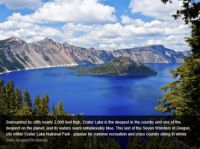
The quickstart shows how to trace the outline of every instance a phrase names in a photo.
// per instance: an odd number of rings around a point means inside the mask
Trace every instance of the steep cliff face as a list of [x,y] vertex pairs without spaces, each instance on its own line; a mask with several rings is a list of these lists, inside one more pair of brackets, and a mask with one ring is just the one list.
[[184,60],[183,59],[184,56],[182,52],[177,52],[170,49],[165,48],[163,45],[153,45],[155,46],[150,46],[134,48],[130,49],[125,49],[113,51],[113,55],[116,57],[122,56],[129,57],[135,61],[137,62],[148,63],[180,63]]
[[61,44],[56,42],[51,39],[46,38],[41,41],[30,43],[28,43],[20,39],[15,37],[10,38],[5,40],[0,41],[0,72],[11,70],[23,69],[28,68],[44,67],[51,66],[65,65],[88,64],[100,64],[114,59],[114,58],[123,56],[128,57],[137,62],[150,63],[179,63],[183,60],[184,54],[180,52],[176,52],[172,50],[168,49],[161,45],[144,47],[128,49],[124,49],[111,51],[101,50],[97,50],[93,48],[84,48],[71,45],[65,43]]

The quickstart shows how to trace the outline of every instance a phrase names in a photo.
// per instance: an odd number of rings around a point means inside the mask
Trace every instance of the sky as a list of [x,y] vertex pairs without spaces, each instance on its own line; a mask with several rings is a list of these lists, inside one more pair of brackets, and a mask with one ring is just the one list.
[[165,5],[158,0],[0,0],[0,40],[14,36],[22,39],[28,42],[35,42],[44,39],[45,37],[50,38],[58,42],[66,42],[73,45],[85,47],[93,47],[97,49],[110,50],[120,49],[159,44],[161,44],[168,48],[179,51],[184,51],[189,49],[185,39],[190,33],[190,28],[184,24],[183,20],[174,20],[172,16],[176,11],[177,9],[181,8],[181,0],[172,0],[172,4],[167,4]]

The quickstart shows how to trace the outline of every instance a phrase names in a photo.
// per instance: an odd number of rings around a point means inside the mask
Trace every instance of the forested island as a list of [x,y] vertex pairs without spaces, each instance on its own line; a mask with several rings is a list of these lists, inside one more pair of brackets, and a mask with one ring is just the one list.
[[151,68],[141,63],[138,63],[127,57],[120,57],[118,58],[113,60],[109,62],[105,63],[101,65],[90,67],[84,67],[78,69],[77,72],[78,75],[89,75],[106,76],[149,76],[156,75],[156,71]]

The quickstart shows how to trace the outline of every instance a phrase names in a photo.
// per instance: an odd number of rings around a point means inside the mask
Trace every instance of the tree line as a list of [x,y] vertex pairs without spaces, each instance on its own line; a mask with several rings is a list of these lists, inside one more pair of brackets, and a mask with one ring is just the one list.
[[48,116],[52,115],[63,116],[68,114],[64,111],[63,104],[63,102],[61,101],[56,105],[53,106],[53,112],[50,112],[49,103],[49,98],[48,94],[45,95],[41,97],[40,95],[37,95],[34,100],[34,101],[31,98],[30,93],[26,89],[23,91],[16,87],[16,89],[12,80],[7,83],[5,83],[1,78],[0,83],[0,104],[1,106],[0,111],[0,115],[7,115],[26,116],[32,116],[30,115],[37,116]]
[[[0,148],[2,143],[7,148],[29,148],[31,147],[35,149],[44,148],[52,149],[57,147],[65,149],[94,149],[92,148],[101,149],[119,149],[123,148],[132,149],[150,149],[154,148],[167,149],[176,149],[177,146],[187,149],[190,147],[186,145],[179,141],[175,138],[145,137],[147,138],[141,137],[135,137],[127,138],[127,143],[121,146],[120,138],[104,137],[72,137],[74,136],[68,137],[52,137],[48,138],[48,143],[23,143],[5,144],[5,134],[2,134],[0,130]],[[0,79],[0,104],[1,106],[0,111],[0,115],[17,116],[71,116],[64,111],[62,100],[57,105],[53,106],[52,112],[50,112],[49,103],[49,98],[48,94],[41,96],[37,95],[34,100],[31,100],[30,94],[26,89],[22,92],[19,88],[15,87],[15,86],[12,80],[7,83]]]

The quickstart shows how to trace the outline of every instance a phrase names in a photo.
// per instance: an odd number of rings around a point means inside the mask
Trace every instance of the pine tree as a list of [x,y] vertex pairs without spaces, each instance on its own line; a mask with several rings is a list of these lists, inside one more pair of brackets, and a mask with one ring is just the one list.
[[143,149],[142,137],[136,137],[138,136],[131,138],[130,137],[128,141],[128,145],[127,149]]
[[109,138],[107,143],[105,147],[107,149],[120,149],[120,147],[118,143],[115,139],[111,138]]
[[41,102],[40,97],[38,94],[35,98],[34,103],[34,114],[39,116],[40,115],[42,114],[41,106]]
[[0,81],[0,87],[4,87],[4,82],[1,78]]
[[[191,36],[187,38],[187,42],[188,42],[191,48],[191,55],[186,58],[183,64],[172,72],[173,76],[176,80],[174,82],[170,83],[164,87],[163,86],[163,90],[167,91],[159,102],[160,104],[156,109],[161,111],[164,112],[170,112],[176,115],[182,116],[183,115],[200,115],[200,22],[199,18],[200,8],[200,2],[196,2],[189,0],[183,0],[183,6],[181,10],[177,10],[177,14],[173,16],[176,18],[174,19],[181,18],[185,21],[185,23],[190,25],[192,29]],[[162,0],[164,3],[169,2],[169,0]]]
[[49,98],[47,94],[42,98],[41,103],[42,111],[42,115],[48,115],[49,113]]
[[23,99],[22,94],[19,88],[16,88],[15,95],[16,108],[17,110],[21,108],[22,108],[22,103]]
[[0,104],[1,106],[0,111],[0,115],[6,115],[8,112],[7,102],[6,97],[6,93],[4,83],[4,82],[1,78],[0,83]]
[[16,110],[15,94],[14,84],[13,81],[9,81],[6,86],[6,98],[5,96],[6,100],[8,109],[8,113],[12,115],[14,115],[14,114]]
[[68,114],[64,111],[63,105],[63,103],[61,100],[55,107],[55,115],[59,116],[63,116]]
[[32,107],[32,104],[29,92],[26,90],[24,92],[24,104],[28,105],[28,106],[30,109],[31,111]]
[[[183,0],[183,7],[174,15],[175,19],[182,18],[186,24],[190,25],[191,29],[192,29],[191,36],[186,40],[191,48],[191,53],[186,59],[185,57],[184,63],[172,72],[175,81],[170,83],[161,89],[166,91],[163,97],[159,102],[159,106],[156,107],[157,110],[164,112],[169,112],[173,115],[178,118],[177,116],[181,116],[182,120],[181,121],[185,123],[192,128],[187,138],[187,142],[192,146],[198,146],[199,133],[198,128],[200,124],[200,66],[200,21],[199,17],[200,11],[200,2],[191,0]],[[161,0],[166,3],[171,0]],[[190,118],[194,117],[195,120]],[[184,117],[188,115],[190,117]]]
[[155,149],[159,148],[159,146],[158,141],[159,143],[158,137],[150,137],[146,144],[146,149]]
[[21,116],[31,116],[32,114],[32,112],[30,108],[27,104],[24,104],[21,109],[17,111],[16,115]]

